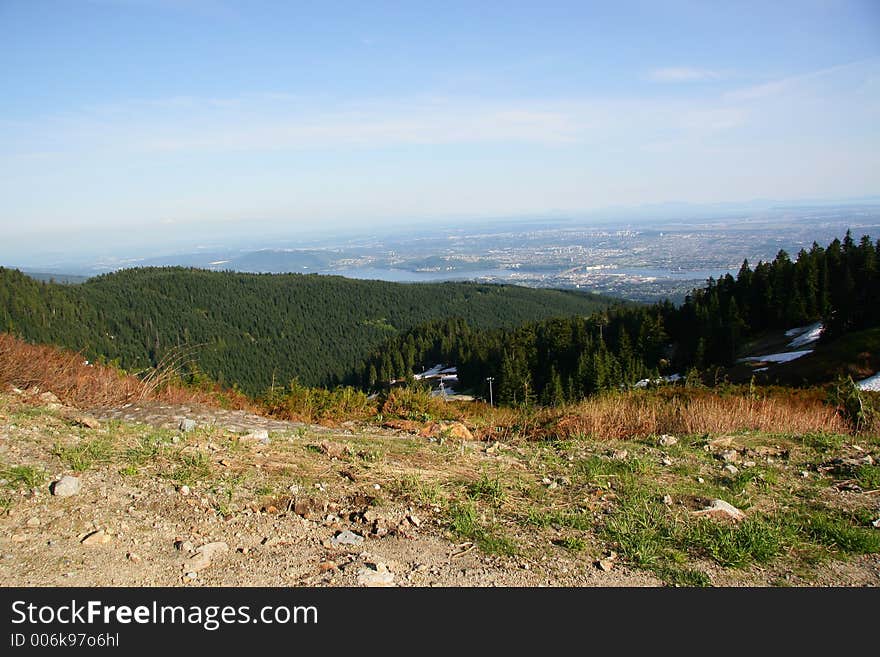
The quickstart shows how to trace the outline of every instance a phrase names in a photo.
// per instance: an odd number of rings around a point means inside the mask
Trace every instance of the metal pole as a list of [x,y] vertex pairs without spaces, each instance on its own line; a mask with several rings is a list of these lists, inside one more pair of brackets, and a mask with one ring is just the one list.
[[492,383],[494,379],[493,377],[487,377],[486,381],[487,380],[489,384],[490,402],[490,406],[493,406],[493,398],[492,387]]

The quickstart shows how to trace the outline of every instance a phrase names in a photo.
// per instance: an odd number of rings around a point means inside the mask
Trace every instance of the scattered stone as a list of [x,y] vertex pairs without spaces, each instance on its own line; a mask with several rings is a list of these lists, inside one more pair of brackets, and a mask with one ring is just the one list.
[[126,553],[126,558],[133,563],[139,563],[143,560],[141,558],[138,554],[131,552]]
[[799,473],[802,478],[808,478],[809,476],[809,472],[804,470]]
[[193,544],[189,541],[176,540],[174,543],[174,547],[179,551],[186,552],[191,552],[195,549]]
[[544,477],[541,483],[544,485],[549,486],[552,482],[552,480],[550,478],[546,477]]
[[664,495],[662,500],[665,505],[670,506],[673,504],[673,499],[670,495],[666,494],[668,495]]
[[265,429],[260,429],[258,430],[254,430],[241,438],[242,441],[250,441],[257,442],[263,445],[270,445],[269,431]]
[[628,450],[614,450],[611,455],[612,459],[619,460],[625,460],[628,456]]
[[665,457],[661,459],[661,464],[665,466],[669,466],[673,465],[673,463],[672,459],[668,457]]
[[211,565],[212,559],[216,556],[224,553],[228,551],[229,547],[227,542],[217,541],[203,545],[196,550],[196,554],[183,566],[186,570],[197,573]]
[[721,437],[713,439],[708,442],[708,446],[710,450],[716,450],[724,448],[729,448],[733,446],[734,442],[733,437],[728,436],[726,437]]
[[112,541],[112,537],[103,530],[95,531],[89,534],[80,541],[82,545],[91,547],[95,546],[106,545]]
[[62,406],[58,397],[51,392],[47,391],[39,394],[39,400],[45,404],[50,410],[56,410],[61,408]]
[[84,415],[76,415],[71,418],[71,422],[76,426],[80,426],[95,430],[101,429],[101,422],[97,419],[93,417]]
[[81,489],[81,480],[77,477],[69,475],[66,475],[51,485],[50,490],[52,495],[60,497],[69,497],[78,494]]
[[408,514],[407,518],[410,523],[417,528],[419,528],[421,524],[421,520],[417,516],[413,514]]
[[614,566],[614,561],[610,559],[601,559],[596,562],[597,567],[604,572],[608,572],[612,570]]
[[375,490],[379,490],[381,489],[381,485],[377,483],[378,484],[374,484],[373,487]]
[[189,495],[191,491],[189,486],[187,485],[182,485],[179,489],[179,491],[180,495],[184,496],[188,496]]
[[191,432],[196,428],[196,424],[195,420],[189,418],[185,418],[180,421],[178,426],[179,430],[185,433]]
[[700,477],[697,477],[697,482],[701,484],[705,483],[705,482],[704,478]]
[[368,564],[358,570],[357,582],[360,586],[369,587],[387,587],[394,586],[394,575],[389,571],[384,563],[378,563],[376,564]]
[[872,522],[872,525],[876,528],[880,528],[880,518],[879,518]]
[[192,581],[197,580],[198,576],[196,572],[187,572],[184,577],[184,579]]
[[729,463],[723,467],[723,470],[731,475],[736,475],[739,471],[737,467],[732,464]]
[[318,446],[321,452],[331,458],[341,459],[349,453],[349,448],[346,446],[338,443],[327,441],[322,441]]
[[749,468],[754,467],[756,466],[756,462],[751,460],[747,461],[746,461],[741,464],[744,467]]
[[319,564],[319,568],[320,572],[325,573],[330,571],[334,571],[338,570],[338,565],[334,561],[328,560],[329,561],[324,561]]
[[694,515],[701,516],[705,516],[719,520],[730,520],[736,522],[744,520],[746,516],[742,511],[732,505],[721,499],[715,499],[711,501],[709,506],[702,510],[694,512]]
[[26,526],[31,527],[36,527],[40,526],[41,522],[39,518],[37,517],[32,517],[27,520],[26,525]]
[[334,547],[345,546],[356,546],[361,544],[365,541],[363,537],[349,530],[344,530],[332,538],[330,542]]
[[666,447],[675,445],[678,443],[678,439],[671,435],[663,434],[659,439],[660,446]]
[[721,451],[718,455],[720,459],[726,462],[731,463],[739,462],[740,458],[739,454],[736,450],[732,449]]

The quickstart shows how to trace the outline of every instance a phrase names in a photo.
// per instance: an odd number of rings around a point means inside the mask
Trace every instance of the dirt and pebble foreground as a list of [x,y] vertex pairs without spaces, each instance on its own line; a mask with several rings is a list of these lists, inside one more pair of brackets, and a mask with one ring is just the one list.
[[628,442],[481,443],[467,439],[466,427],[445,425],[439,434],[348,423],[335,428],[281,422],[236,411],[154,404],[85,411],[64,406],[50,392],[12,390],[0,394],[0,580],[3,586],[472,586],[839,585],[880,585],[880,508],[877,440],[837,436],[797,437],[742,436],[654,437]]

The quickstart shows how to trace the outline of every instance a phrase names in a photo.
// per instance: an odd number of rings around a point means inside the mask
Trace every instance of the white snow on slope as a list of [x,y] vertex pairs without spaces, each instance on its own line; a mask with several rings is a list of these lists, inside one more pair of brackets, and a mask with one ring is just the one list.
[[815,342],[820,338],[823,327],[821,321],[808,326],[787,330],[785,336],[794,338],[788,345],[789,348],[798,348]]
[[875,391],[880,391],[880,371],[878,373],[872,376],[857,383],[858,387],[862,390]]
[[807,350],[804,350],[758,356],[753,356],[739,359],[739,362],[762,362],[783,363],[791,361],[813,352],[812,348]]

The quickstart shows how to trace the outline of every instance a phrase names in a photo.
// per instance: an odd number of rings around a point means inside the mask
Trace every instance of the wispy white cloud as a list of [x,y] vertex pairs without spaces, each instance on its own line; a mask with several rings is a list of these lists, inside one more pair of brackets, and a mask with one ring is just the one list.
[[652,70],[648,75],[648,79],[656,82],[671,83],[678,83],[695,82],[719,80],[727,76],[723,73],[719,71],[692,67],[667,67]]

